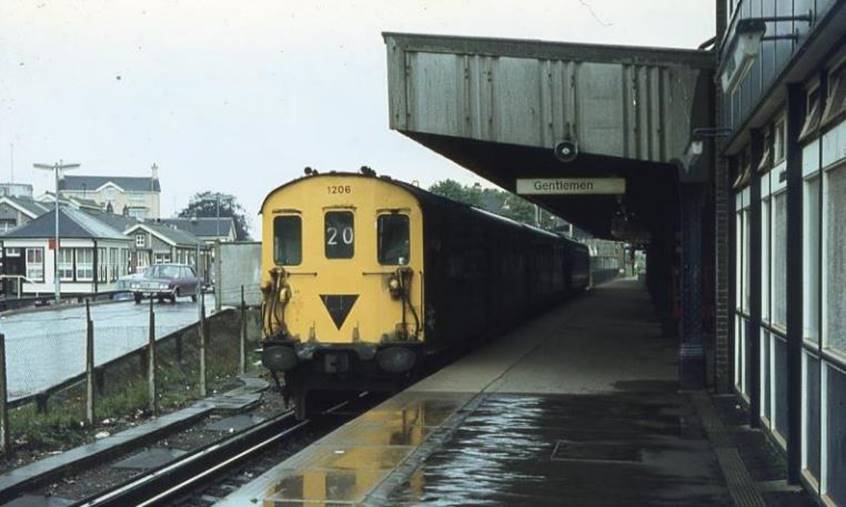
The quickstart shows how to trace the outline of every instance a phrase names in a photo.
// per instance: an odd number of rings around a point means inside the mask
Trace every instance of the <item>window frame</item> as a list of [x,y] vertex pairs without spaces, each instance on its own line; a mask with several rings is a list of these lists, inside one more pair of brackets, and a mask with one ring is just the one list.
[[136,233],[135,238],[135,246],[138,248],[145,248],[146,246],[146,235],[143,233]]
[[[45,272],[44,247],[25,247],[24,257],[25,255],[25,271],[27,279],[34,283],[43,283],[45,280]],[[30,271],[31,267],[30,266],[31,263],[38,266],[40,270],[40,276],[38,277],[31,276]],[[40,260],[30,261],[29,255],[31,252],[39,254]]]
[[[303,217],[299,214],[289,213],[275,215],[273,218],[272,228],[271,232],[272,236],[271,246],[272,252],[271,251],[274,264],[278,266],[298,266],[302,264],[303,260]],[[281,263],[278,254],[279,252],[277,248],[277,224],[281,219],[295,219],[298,227],[298,254],[297,263]],[[287,261],[288,259],[282,259]]]
[[[323,215],[323,230],[324,258],[328,260],[349,260],[355,258],[355,232],[356,226],[355,213],[350,209],[326,209]],[[341,215],[348,215],[350,218],[349,230],[351,230],[351,238],[349,244],[346,240],[346,232],[348,228],[346,226],[341,230],[336,231],[334,239],[338,240],[334,245],[329,243],[328,232],[329,231],[328,218],[330,214]],[[336,245],[345,253],[348,244],[349,249],[349,255],[344,255],[338,256],[334,255],[330,256],[329,247]]]
[[[57,271],[60,281],[65,282],[71,282],[75,281],[75,261],[74,248],[61,247],[54,251],[57,253]],[[69,255],[69,259],[63,258]]]
[[[412,252],[411,229],[411,218],[408,213],[398,212],[383,212],[377,214],[377,257],[377,262],[383,266],[408,266],[411,262]],[[381,241],[382,237],[381,230],[383,217],[398,217],[404,217],[405,221],[407,236],[407,250],[406,261],[404,264],[383,262],[381,247]]]
[[[94,280],[94,250],[90,247],[81,247],[75,249],[75,276],[77,281],[89,282]],[[90,256],[90,258],[87,263],[83,257]]]

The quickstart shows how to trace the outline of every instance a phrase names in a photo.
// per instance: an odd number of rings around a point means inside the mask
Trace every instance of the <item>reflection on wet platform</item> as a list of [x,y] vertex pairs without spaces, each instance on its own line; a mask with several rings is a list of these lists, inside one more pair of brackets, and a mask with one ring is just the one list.
[[470,399],[470,395],[440,393],[428,395],[402,393],[340,428],[263,475],[226,500],[229,505],[253,503],[263,501],[265,505],[339,505],[362,502],[377,486],[429,437],[434,430],[444,425]]

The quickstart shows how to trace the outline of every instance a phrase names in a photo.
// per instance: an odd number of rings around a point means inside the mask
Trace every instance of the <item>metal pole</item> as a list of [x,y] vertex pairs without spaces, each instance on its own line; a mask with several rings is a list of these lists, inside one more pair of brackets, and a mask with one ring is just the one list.
[[8,455],[10,451],[10,439],[11,429],[9,426],[9,419],[7,407],[7,382],[6,371],[5,348],[5,335],[0,332],[0,445],[2,445],[2,450],[5,455]]
[[243,375],[245,373],[246,365],[246,336],[247,332],[246,315],[246,304],[245,299],[244,286],[241,284],[241,319],[239,350],[240,355],[239,358],[239,374]]
[[93,322],[91,318],[89,300],[86,298],[86,320],[87,324],[86,335],[86,418],[89,423],[93,425],[95,417],[95,397],[94,356],[94,333]]
[[60,161],[51,165],[45,164],[32,164],[35,169],[54,170],[55,188],[55,231],[54,238],[55,242],[54,249],[54,276],[55,298],[57,304],[60,300],[60,282],[58,274],[58,256],[60,247],[59,242],[59,170],[64,170],[78,168],[80,164],[64,164],[60,158]]
[[54,255],[54,276],[55,298],[56,305],[60,303],[60,283],[58,271],[59,239],[59,197],[58,193],[59,189],[59,167],[62,162],[60,159],[60,162],[54,166],[55,180],[55,232]]
[[156,352],[155,329],[155,316],[153,304],[154,297],[150,297],[149,318],[148,347],[148,378],[149,400],[149,409],[154,415],[158,415],[158,407],[156,387]]
[[206,377],[206,349],[207,345],[206,334],[207,334],[205,318],[205,296],[203,292],[201,292],[200,306],[199,333],[199,382],[200,396],[204,398],[207,394]]

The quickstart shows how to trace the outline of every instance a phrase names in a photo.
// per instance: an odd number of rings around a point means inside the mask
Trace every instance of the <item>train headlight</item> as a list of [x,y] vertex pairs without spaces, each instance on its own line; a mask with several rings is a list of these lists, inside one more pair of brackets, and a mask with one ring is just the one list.
[[411,350],[407,348],[394,346],[385,348],[379,351],[376,356],[377,361],[381,369],[390,373],[403,373],[412,369],[416,361],[416,354]]
[[283,345],[271,345],[263,348],[261,356],[262,362],[264,366],[272,371],[287,371],[292,369],[297,366],[298,361],[296,353],[292,347]]

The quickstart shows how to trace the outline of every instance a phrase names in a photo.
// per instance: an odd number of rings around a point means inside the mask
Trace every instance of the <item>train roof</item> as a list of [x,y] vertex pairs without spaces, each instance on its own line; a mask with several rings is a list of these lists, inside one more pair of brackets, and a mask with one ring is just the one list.
[[469,212],[483,215],[491,219],[499,221],[510,226],[527,229],[533,232],[584,246],[584,244],[557,233],[549,231],[505,217],[489,211],[438,195],[406,182],[384,175],[379,176],[352,172],[331,171],[324,173],[318,173],[299,177],[277,187],[268,193],[260,208],[259,214],[261,214],[265,204],[270,195],[290,185],[312,178],[324,176],[338,176],[377,179],[404,189],[415,196],[422,204],[443,207],[451,207]]

